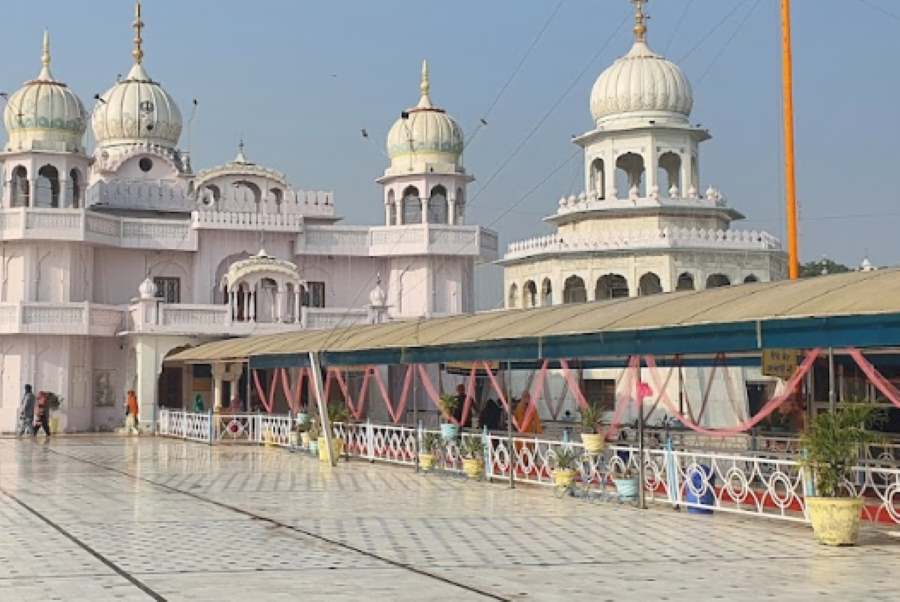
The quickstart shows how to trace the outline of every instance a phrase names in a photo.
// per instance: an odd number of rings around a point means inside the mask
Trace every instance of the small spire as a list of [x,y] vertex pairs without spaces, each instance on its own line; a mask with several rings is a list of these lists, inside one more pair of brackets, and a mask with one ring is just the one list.
[[432,108],[431,100],[429,95],[430,91],[430,87],[429,70],[427,60],[423,60],[422,65],[420,87],[421,96],[417,108]]
[[50,69],[51,58],[49,33],[46,29],[43,34],[42,57],[41,56],[42,66],[41,71],[37,79],[44,81],[54,81]]
[[244,152],[245,145],[243,139],[240,139],[238,147],[238,152],[234,162],[244,164],[249,163]]
[[134,43],[134,47],[132,54],[135,64],[141,64],[144,54],[142,48],[142,29],[144,25],[141,19],[141,11],[142,9],[140,0],[136,0],[135,7],[135,18],[132,25],[135,31]]
[[635,6],[635,25],[633,29],[635,40],[637,42],[646,42],[647,25],[647,21],[650,17],[644,12],[644,6],[648,0],[630,0]]

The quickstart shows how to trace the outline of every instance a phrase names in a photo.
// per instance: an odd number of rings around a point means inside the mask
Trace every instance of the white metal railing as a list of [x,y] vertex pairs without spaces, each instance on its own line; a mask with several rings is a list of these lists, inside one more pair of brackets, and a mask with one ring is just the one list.
[[[483,439],[485,447],[485,479],[552,486],[554,459],[560,448],[571,448],[581,455],[576,477],[580,488],[601,495],[615,495],[615,477],[628,469],[636,478],[643,463],[645,496],[648,502],[806,523],[805,498],[813,488],[796,457],[769,457],[723,451],[671,450],[659,447],[646,447],[642,459],[638,447],[629,443],[609,445],[598,455],[586,455],[580,442],[473,432],[462,432],[460,439],[442,443],[436,457],[438,470],[454,473],[463,472],[459,441],[475,437]],[[256,414],[199,414],[163,409],[160,416],[159,434],[210,443],[233,441],[290,446],[291,416]],[[439,432],[418,428],[365,422],[333,424],[334,435],[343,441],[345,455],[361,459],[410,466],[417,465],[417,451],[425,434]],[[900,525],[900,470],[892,461],[869,461],[854,468],[852,482],[845,483],[848,489],[865,500],[864,519]]]

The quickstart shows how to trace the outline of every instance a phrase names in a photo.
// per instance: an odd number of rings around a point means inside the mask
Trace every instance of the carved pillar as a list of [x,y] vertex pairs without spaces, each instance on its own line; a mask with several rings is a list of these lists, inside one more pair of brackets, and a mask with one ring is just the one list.
[[392,225],[391,222],[391,209],[392,203],[390,202],[386,202],[385,205],[385,225],[389,225],[388,226]]
[[456,202],[455,198],[448,198],[448,224],[452,225],[456,225]]
[[277,287],[275,293],[275,303],[273,321],[278,322],[284,321],[283,310],[285,303],[283,303],[283,290],[281,287]]
[[294,316],[294,322],[298,324],[301,322],[301,292],[299,286],[296,286],[294,292],[294,305],[295,309]]
[[241,317],[241,321],[249,321],[250,317],[250,311],[251,295],[249,287],[244,292],[244,305]]
[[428,223],[428,198],[420,198],[422,210],[421,211],[421,223],[424,224]]
[[256,322],[256,303],[258,296],[258,289],[259,288],[255,287],[248,295],[249,311],[249,322]]

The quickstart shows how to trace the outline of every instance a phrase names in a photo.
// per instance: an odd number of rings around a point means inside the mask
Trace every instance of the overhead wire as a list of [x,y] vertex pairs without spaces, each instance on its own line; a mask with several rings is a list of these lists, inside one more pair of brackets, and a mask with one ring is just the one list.
[[696,86],[701,84],[712,70],[718,60],[726,51],[737,36],[743,29],[759,5],[762,0],[756,0],[750,8],[744,15],[729,37],[716,53],[700,77],[697,79]]
[[465,143],[463,148],[464,152],[474,140],[480,130],[487,122],[488,117],[496,106],[505,92],[519,73],[532,52],[540,41],[559,12],[565,0],[559,0],[559,1],[544,23],[542,27],[534,38],[531,43],[510,75],[500,89],[486,110],[482,115],[474,130]]
[[683,9],[675,25],[663,50],[663,55],[666,55],[680,28],[683,23],[690,8],[694,1],[695,0],[687,0],[684,5]]
[[737,12],[740,7],[747,4],[750,0],[738,0],[734,6],[725,14],[719,22],[718,22],[699,39],[695,45],[691,47],[688,51],[677,60],[676,63],[682,64],[711,37],[720,30],[723,25]]

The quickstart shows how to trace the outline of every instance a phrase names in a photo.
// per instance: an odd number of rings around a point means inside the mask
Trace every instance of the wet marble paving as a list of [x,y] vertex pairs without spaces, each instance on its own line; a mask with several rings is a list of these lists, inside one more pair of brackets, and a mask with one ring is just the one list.
[[801,525],[726,516],[697,516],[660,507],[642,511],[624,505],[555,498],[548,489],[465,482],[458,477],[416,474],[411,468],[354,461],[330,468],[307,456],[263,447],[215,446],[149,437],[60,437],[49,443],[0,438],[0,600],[642,600],[900,600],[897,580],[891,576],[900,555],[900,537],[875,529],[865,531],[863,547],[832,549],[815,544],[809,529]]

